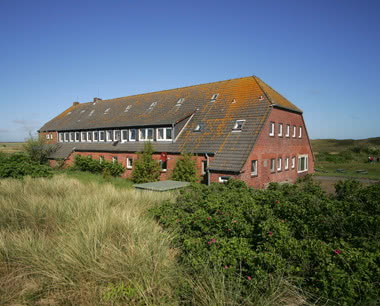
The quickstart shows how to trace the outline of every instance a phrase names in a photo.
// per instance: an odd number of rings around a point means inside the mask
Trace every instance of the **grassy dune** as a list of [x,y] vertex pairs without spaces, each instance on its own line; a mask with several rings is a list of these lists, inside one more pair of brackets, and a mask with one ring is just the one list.
[[6,142],[0,142],[0,153],[13,154],[11,153],[21,152],[23,149],[23,142],[10,142],[4,143]]

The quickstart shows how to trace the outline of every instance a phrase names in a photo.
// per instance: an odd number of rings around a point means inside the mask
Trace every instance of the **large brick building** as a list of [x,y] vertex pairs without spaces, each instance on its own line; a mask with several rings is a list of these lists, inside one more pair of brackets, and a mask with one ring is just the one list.
[[222,182],[231,177],[245,181],[250,186],[260,188],[264,187],[270,182],[293,182],[300,176],[313,172],[314,160],[305,124],[302,115],[302,111],[257,77],[253,76],[205,84],[107,100],[95,98],[93,102],[83,103],[74,102],[72,106],[40,128],[40,137],[45,137],[49,143],[59,143],[58,149],[51,157],[51,165],[59,158],[64,159],[67,164],[72,163],[75,154],[85,155],[97,159],[116,160],[126,167],[125,177],[130,177],[137,156],[136,152],[142,152],[145,141],[151,141],[154,148],[154,159],[160,161],[161,169],[161,180],[169,179],[175,163],[181,152],[189,152],[194,154],[199,173],[205,182]]

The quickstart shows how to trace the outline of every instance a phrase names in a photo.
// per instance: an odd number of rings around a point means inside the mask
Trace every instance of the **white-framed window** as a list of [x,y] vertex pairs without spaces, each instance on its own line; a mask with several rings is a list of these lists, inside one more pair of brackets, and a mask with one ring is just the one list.
[[221,176],[220,175],[219,180],[220,183],[224,183],[228,182],[228,180],[232,177],[228,176]]
[[63,142],[63,133],[62,133],[57,134],[59,135],[59,142]]
[[120,141],[121,139],[121,131],[119,130],[114,130],[113,140],[116,141]]
[[298,158],[298,173],[304,172],[308,171],[308,155],[299,155]]
[[181,106],[183,103],[185,99],[184,98],[180,98],[177,102],[175,106]]
[[233,131],[241,131],[245,122],[245,120],[236,120],[233,128]]
[[99,156],[99,162],[102,163],[104,162],[104,156]]
[[87,140],[88,142],[92,142],[92,132],[88,131],[90,132],[87,132]]
[[93,134],[93,140],[94,142],[98,142],[99,140],[99,132],[98,131],[94,131]]
[[282,137],[283,128],[283,124],[281,123],[279,123],[278,126],[278,136],[281,137]]
[[104,112],[104,114],[105,114],[109,113],[110,109],[111,108],[107,108]]
[[136,129],[129,129],[129,141],[136,141]]
[[69,135],[69,140],[70,142],[74,142],[75,138],[75,133],[74,132],[70,132]]
[[204,123],[198,123],[194,129],[194,132],[201,132],[199,131],[203,130],[204,126]]
[[291,168],[294,169],[295,167],[295,162],[296,158],[294,157],[292,157]]
[[161,160],[159,161],[160,165],[160,168],[162,172],[166,172],[167,170],[167,160],[163,161]]
[[64,134],[64,141],[67,142],[69,141],[69,134],[70,133],[66,132]]
[[274,136],[275,123],[274,122],[270,122],[269,135],[270,136]]
[[49,134],[47,134],[45,135],[46,139],[49,139]]
[[299,129],[299,133],[298,137],[301,138],[302,138],[302,128],[300,125]]
[[207,166],[207,160],[202,160],[201,169],[201,175],[205,175],[206,174]]
[[258,172],[257,166],[258,166],[257,160],[252,160],[251,163],[251,176],[257,176]]
[[271,172],[275,172],[275,159],[273,159],[275,158],[271,159],[270,164],[270,170]]
[[111,142],[112,140],[113,133],[112,130],[106,130],[106,140],[107,142]]
[[292,137],[295,138],[296,136],[296,127],[294,124],[293,129],[293,133]]
[[81,132],[81,142],[86,142],[87,140],[87,132]]
[[157,128],[157,133],[156,137],[157,141],[173,140],[172,139],[172,128]]
[[113,156],[112,159],[112,163],[117,163],[118,161],[118,157],[117,156]]
[[211,98],[210,102],[215,102],[219,95],[220,94],[214,94]]
[[286,137],[290,137],[290,126],[288,123],[286,126]]
[[153,128],[142,128],[144,129],[140,129],[140,133],[139,138],[140,141],[146,141],[153,140]]
[[75,142],[80,142],[80,132],[75,132]]
[[121,130],[121,142],[127,142],[128,140],[128,130]]
[[287,157],[286,159],[285,157],[285,162],[284,169],[287,170],[289,169],[289,157]]
[[277,160],[277,171],[281,171],[282,169],[282,159],[280,156]]
[[153,104],[152,102],[148,109],[150,111],[152,111],[157,104],[157,102],[153,102]]
[[125,109],[124,112],[127,112],[131,109],[132,105],[128,105]]
[[105,132],[103,131],[99,131],[99,141],[104,142],[105,140]]
[[132,157],[128,157],[127,160],[127,169],[132,169],[133,167],[133,158]]

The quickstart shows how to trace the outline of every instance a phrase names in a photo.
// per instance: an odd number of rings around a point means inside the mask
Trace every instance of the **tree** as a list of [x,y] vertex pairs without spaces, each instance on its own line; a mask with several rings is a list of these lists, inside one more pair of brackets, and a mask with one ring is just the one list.
[[183,158],[177,160],[173,172],[172,179],[176,181],[196,182],[198,178],[197,177],[196,164],[194,160],[192,159],[192,155],[189,153],[183,153]]
[[134,169],[132,173],[132,180],[136,183],[144,183],[158,181],[160,176],[160,167],[157,161],[153,160],[152,156],[153,154],[153,145],[149,142],[144,144],[144,153],[138,153],[138,158],[135,163]]
[[29,140],[28,138],[23,146],[23,149],[26,155],[33,161],[42,164],[46,164],[48,161],[48,157],[58,149],[56,148],[58,148],[56,144],[47,144],[44,138],[42,137],[33,137],[30,133]]

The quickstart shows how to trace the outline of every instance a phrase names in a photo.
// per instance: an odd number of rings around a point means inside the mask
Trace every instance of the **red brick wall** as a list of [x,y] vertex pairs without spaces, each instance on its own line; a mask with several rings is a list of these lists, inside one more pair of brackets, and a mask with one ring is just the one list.
[[[57,132],[40,132],[39,135],[39,137],[42,137],[46,142],[46,143],[50,144],[54,144],[57,143]],[[46,138],[48,134],[49,138],[49,139]]]

